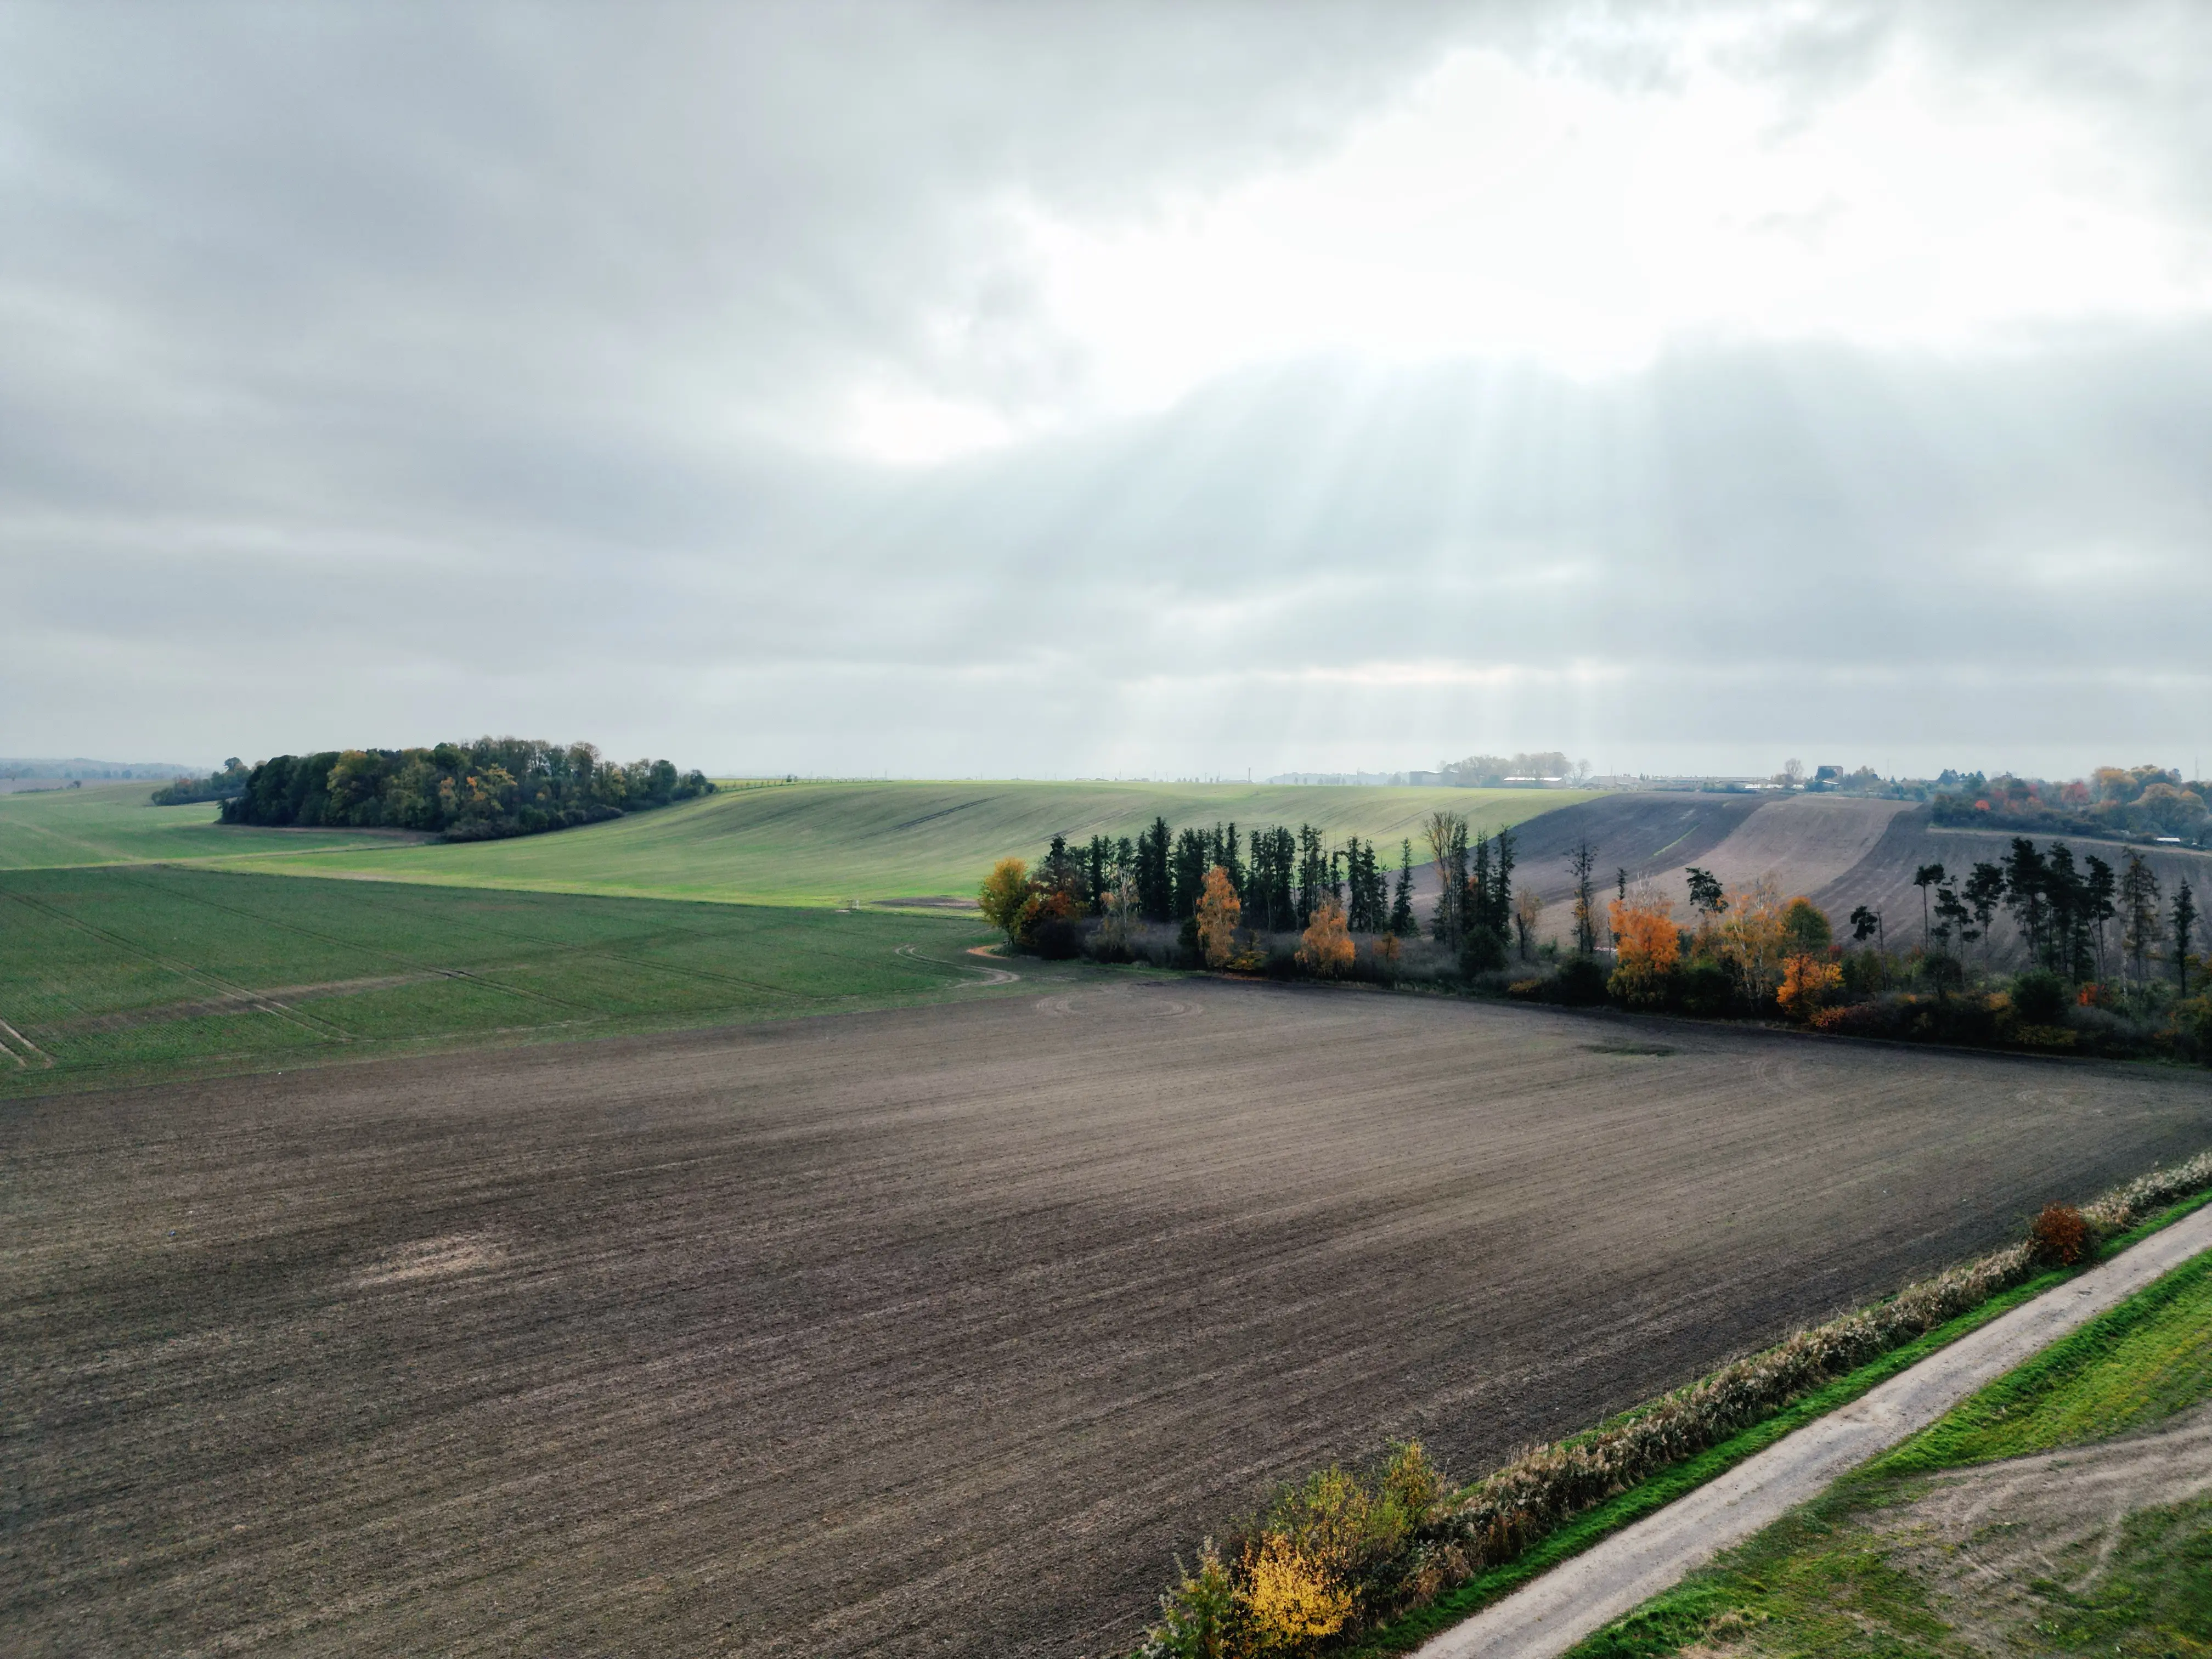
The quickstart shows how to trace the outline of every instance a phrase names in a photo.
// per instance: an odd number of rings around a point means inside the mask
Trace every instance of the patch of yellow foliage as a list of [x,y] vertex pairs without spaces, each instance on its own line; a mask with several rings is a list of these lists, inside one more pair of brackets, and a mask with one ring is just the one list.
[[1326,1566],[1301,1550],[1293,1540],[1280,1533],[1269,1533],[1242,1564],[1244,1582],[1241,1593],[1254,1632],[1264,1649],[1291,1650],[1336,1633],[1349,1620],[1354,1603],[1351,1590],[1337,1583]]

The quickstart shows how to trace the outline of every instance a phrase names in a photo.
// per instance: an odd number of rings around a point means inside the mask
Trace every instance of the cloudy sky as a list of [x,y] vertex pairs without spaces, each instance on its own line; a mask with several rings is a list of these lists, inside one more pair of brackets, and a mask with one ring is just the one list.
[[1772,770],[1784,760],[2072,773],[2100,760],[2187,765],[2212,745],[2212,9],[2199,4],[1346,5],[45,6],[0,3],[0,752],[186,760],[514,731],[737,771],[1188,775],[1427,766],[1468,751],[1559,746],[1607,770]]

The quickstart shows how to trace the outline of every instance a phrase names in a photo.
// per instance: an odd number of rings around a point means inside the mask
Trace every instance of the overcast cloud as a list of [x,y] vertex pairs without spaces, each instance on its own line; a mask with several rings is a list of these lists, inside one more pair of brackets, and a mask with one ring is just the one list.
[[1607,769],[1773,769],[1785,757],[1916,771],[1955,763],[2069,775],[2100,760],[2191,765],[2212,733],[2212,11],[2197,5],[2022,5],[1978,7],[641,7],[0,6],[0,752],[188,759],[515,731],[744,772],[1182,775],[1425,765],[1468,751],[1560,746]]

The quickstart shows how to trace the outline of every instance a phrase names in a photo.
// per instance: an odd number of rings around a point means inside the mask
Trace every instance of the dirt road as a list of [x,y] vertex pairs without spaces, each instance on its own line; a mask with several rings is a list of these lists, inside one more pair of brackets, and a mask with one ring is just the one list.
[[1283,1477],[1416,1433],[1461,1472],[1685,1378],[1738,1349],[2011,1234],[2023,1212],[2212,1142],[2212,1101],[2199,1075],[1899,1050],[1355,992],[1127,979],[1036,998],[0,1104],[0,1376],[5,1385],[0,1635],[15,1653],[203,1651],[1104,1655],[1136,1633],[1173,1553]]

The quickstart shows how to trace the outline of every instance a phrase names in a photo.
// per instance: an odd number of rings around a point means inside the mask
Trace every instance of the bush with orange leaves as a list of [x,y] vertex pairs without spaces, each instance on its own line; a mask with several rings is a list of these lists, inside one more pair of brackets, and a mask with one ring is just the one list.
[[1680,930],[1673,919],[1671,902],[1644,886],[1626,898],[1608,902],[1609,921],[1616,947],[1617,964],[1607,983],[1610,994],[1630,1006],[1656,1006],[1665,1003],[1680,957]]
[[1304,970],[1322,977],[1335,977],[1348,972],[1353,965],[1357,951],[1346,927],[1344,908],[1333,900],[1325,900],[1316,906],[1294,959]]
[[1843,975],[1840,965],[1803,954],[1793,954],[1785,959],[1777,1001],[1788,1018],[1809,1024],[1842,986]]
[[2089,1224],[2080,1210],[2071,1206],[2052,1201],[2039,1213],[2030,1228],[2031,1249],[2038,1263],[2048,1267],[2071,1267],[2081,1261],[2092,1243]]
[[1197,933],[1205,965],[1218,969],[1229,963],[1236,953],[1235,936],[1241,921],[1241,901],[1226,869],[1217,865],[1207,872],[1196,908]]

